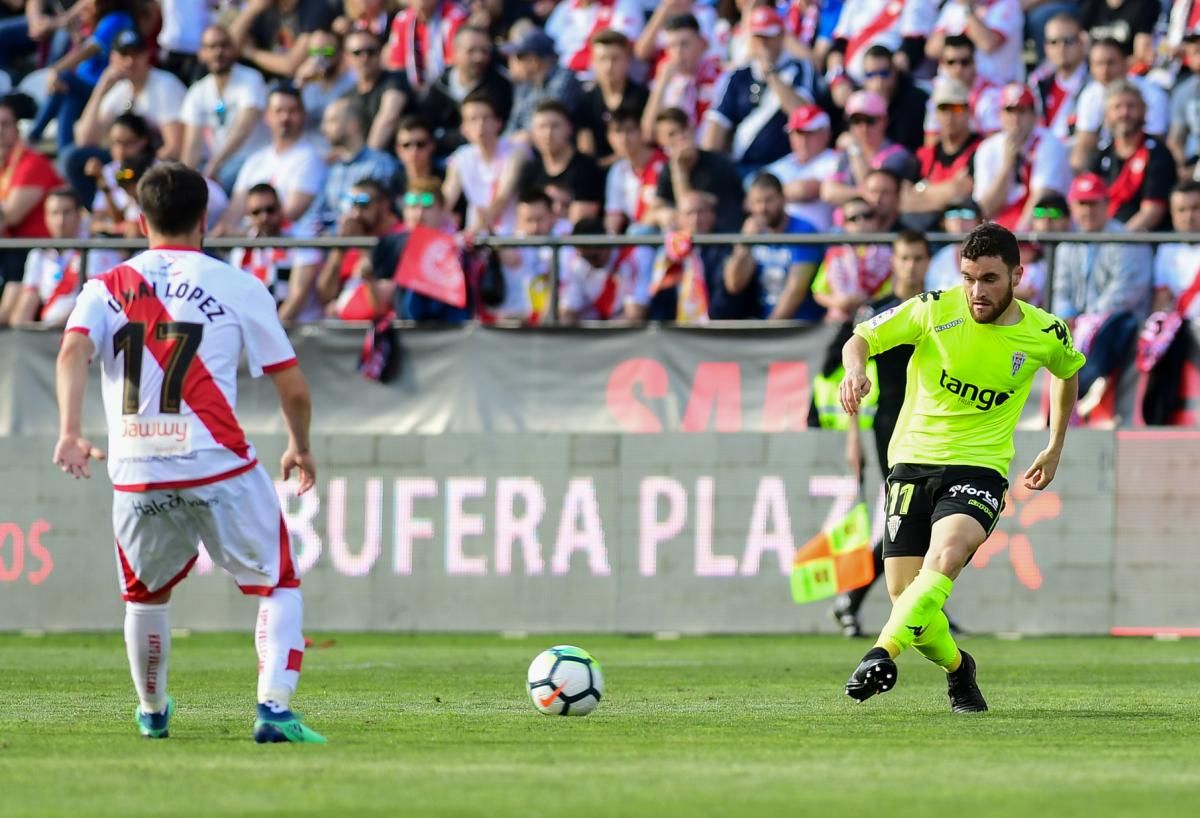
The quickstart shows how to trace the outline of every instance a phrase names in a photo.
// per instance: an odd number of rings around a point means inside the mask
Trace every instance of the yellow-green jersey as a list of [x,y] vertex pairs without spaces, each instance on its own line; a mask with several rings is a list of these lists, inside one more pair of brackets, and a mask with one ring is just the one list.
[[991,468],[1006,477],[1014,454],[1013,434],[1039,368],[1044,367],[1061,380],[1073,376],[1083,365],[1086,357],[1074,347],[1066,324],[1051,314],[1017,299],[1023,317],[1014,325],[981,324],[974,320],[961,286],[922,294],[855,327],[855,333],[867,342],[872,356],[904,343],[916,347],[908,366],[905,398],[889,448],[890,463],[979,466]]

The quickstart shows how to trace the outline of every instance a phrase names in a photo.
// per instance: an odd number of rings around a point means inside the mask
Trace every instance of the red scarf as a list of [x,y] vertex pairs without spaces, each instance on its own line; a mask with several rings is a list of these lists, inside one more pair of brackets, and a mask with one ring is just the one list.
[[1150,147],[1145,136],[1143,134],[1140,144],[1130,158],[1122,163],[1120,173],[1110,186],[1108,212],[1109,218],[1114,218],[1119,210],[1138,196],[1144,182],[1149,159]]
[[705,323],[708,319],[708,295],[702,262],[694,250],[690,235],[679,232],[666,235],[664,249],[656,258],[652,278],[652,293],[656,294],[673,287],[677,288],[677,306],[675,320],[679,323]]

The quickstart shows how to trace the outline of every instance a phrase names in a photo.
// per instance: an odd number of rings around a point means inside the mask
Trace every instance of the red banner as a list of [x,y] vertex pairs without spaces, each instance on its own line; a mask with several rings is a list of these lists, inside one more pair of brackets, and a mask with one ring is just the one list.
[[453,236],[421,225],[411,231],[401,262],[394,277],[397,283],[414,291],[459,308],[466,306],[467,296],[466,281],[460,258],[459,249]]

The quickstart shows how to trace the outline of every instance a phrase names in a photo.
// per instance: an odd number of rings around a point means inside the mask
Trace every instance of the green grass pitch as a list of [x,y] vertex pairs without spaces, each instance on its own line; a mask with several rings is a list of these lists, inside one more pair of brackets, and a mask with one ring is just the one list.
[[[1197,643],[1098,639],[965,640],[979,661],[980,683],[993,711],[976,717],[949,714],[942,673],[915,654],[903,656],[897,690],[857,706],[840,689],[866,645],[831,637],[715,637],[671,641],[615,636],[528,637],[336,634],[334,646],[309,651],[296,707],[331,741],[327,746],[256,746],[251,739],[255,659],[250,635],[198,635],[174,640],[170,687],[180,706],[166,742],[140,739],[131,720],[134,702],[119,634],[0,638],[0,816],[286,815],[295,816],[784,816],[1086,816],[1195,816],[1200,788],[1200,653]],[[539,650],[561,641],[582,645],[601,661],[608,690],[597,712],[585,718],[547,717],[534,712],[524,688],[526,666]]]

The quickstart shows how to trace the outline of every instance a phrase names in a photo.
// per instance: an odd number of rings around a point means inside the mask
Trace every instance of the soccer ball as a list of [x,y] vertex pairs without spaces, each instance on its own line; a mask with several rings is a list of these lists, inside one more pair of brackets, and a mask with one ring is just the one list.
[[527,677],[529,694],[535,707],[543,714],[569,716],[583,716],[593,711],[602,697],[604,685],[599,663],[587,652],[577,647],[566,645],[558,645],[542,652],[534,659],[529,668]]

